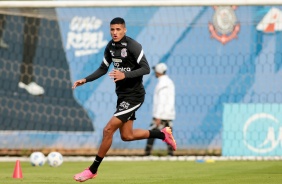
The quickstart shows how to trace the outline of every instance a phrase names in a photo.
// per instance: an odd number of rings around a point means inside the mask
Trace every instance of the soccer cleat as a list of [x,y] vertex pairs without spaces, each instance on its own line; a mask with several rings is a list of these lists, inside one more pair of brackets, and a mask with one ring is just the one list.
[[9,47],[7,43],[1,38],[0,39],[0,47],[5,49]]
[[79,173],[75,175],[74,176],[74,180],[75,180],[79,182],[83,182],[89,179],[92,179],[96,177],[97,175],[97,171],[94,175],[89,169],[90,168],[86,168],[85,170],[80,173]]
[[165,139],[163,141],[170,145],[173,149],[175,151],[177,147],[176,142],[172,134],[172,132],[170,127],[166,127],[162,129],[161,132],[163,132],[165,135]]
[[45,92],[43,87],[41,86],[40,86],[34,82],[32,82],[28,84],[24,84],[23,82],[19,82],[18,86],[21,88],[25,89],[26,91],[32,95],[43,95],[44,93]]

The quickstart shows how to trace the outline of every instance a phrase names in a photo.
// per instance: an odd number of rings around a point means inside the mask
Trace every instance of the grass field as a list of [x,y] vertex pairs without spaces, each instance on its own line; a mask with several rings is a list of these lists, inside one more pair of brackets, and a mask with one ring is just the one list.
[[[282,161],[218,161],[214,163],[198,163],[191,161],[127,161],[123,162],[119,161],[105,161],[101,164],[97,178],[84,182],[86,183],[109,184],[185,184],[282,184]],[[29,162],[25,162],[21,161],[21,167],[23,174],[23,179],[16,179],[12,178],[15,162],[0,162],[0,183],[7,184],[62,184],[77,183],[72,178],[74,174],[81,171],[88,166],[91,162],[65,162],[60,167],[54,168],[50,167],[46,164],[41,167],[32,167]]]

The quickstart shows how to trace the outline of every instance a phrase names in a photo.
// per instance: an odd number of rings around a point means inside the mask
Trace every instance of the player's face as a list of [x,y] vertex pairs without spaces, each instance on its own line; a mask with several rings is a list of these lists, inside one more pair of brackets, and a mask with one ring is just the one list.
[[118,42],[119,41],[125,36],[126,30],[125,26],[122,24],[113,24],[111,25],[110,26],[110,30],[111,36],[114,42]]

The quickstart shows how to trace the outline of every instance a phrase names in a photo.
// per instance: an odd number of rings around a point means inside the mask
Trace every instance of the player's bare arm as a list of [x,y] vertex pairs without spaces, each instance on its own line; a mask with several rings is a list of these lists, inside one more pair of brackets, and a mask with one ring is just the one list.
[[86,83],[86,79],[81,79],[76,81],[75,81],[72,87],[72,89],[74,89],[78,86],[80,86]]

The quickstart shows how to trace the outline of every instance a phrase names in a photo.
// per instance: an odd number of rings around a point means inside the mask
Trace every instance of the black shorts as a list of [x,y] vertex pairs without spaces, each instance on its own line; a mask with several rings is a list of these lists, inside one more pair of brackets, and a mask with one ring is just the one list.
[[121,121],[125,123],[126,122],[129,120],[136,120],[135,113],[141,106],[143,104],[144,100],[144,96],[140,96],[142,97],[119,97],[117,101],[116,110],[116,111],[114,114],[114,116],[121,120]]

